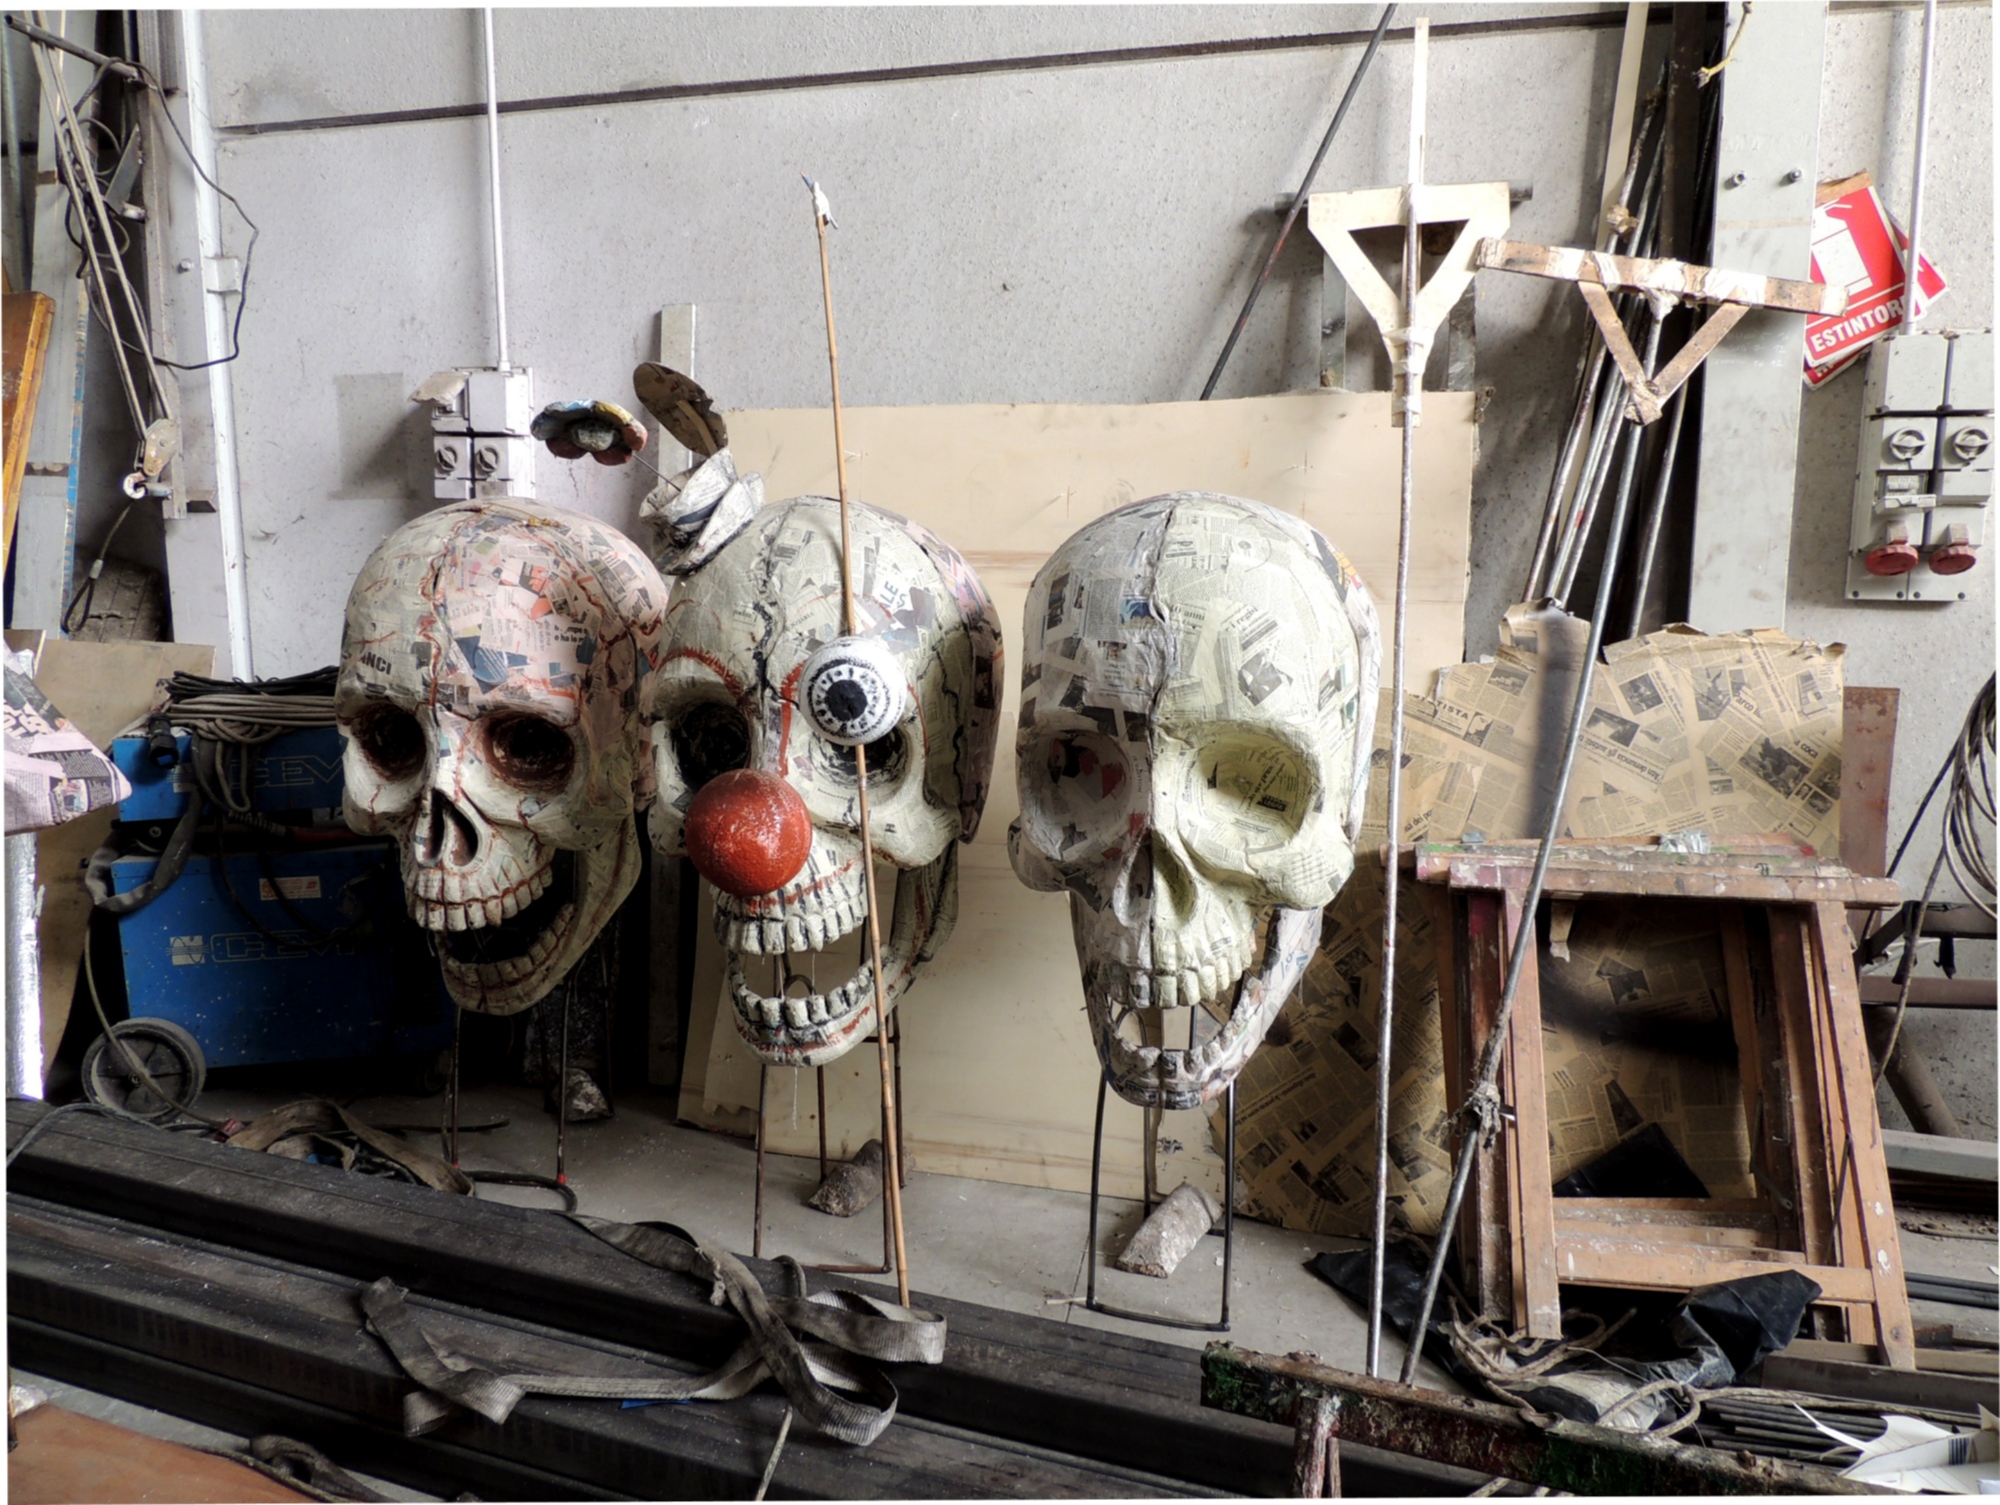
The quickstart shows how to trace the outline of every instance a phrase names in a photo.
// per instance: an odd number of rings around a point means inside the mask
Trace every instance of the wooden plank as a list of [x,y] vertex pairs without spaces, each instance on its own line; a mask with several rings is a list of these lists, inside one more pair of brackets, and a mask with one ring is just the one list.
[[0,534],[0,570],[4,570],[14,536],[22,477],[55,314],[54,301],[44,294],[35,292],[7,292],[0,299],[5,315],[0,324],[0,365],[4,365],[4,402],[0,404],[0,448],[4,454],[4,524]]
[[1914,1330],[1909,1313],[1899,1236],[1888,1181],[1870,1059],[1865,1041],[1843,907],[1823,902],[1812,909],[1808,923],[1825,988],[1829,1029],[1836,1060],[1837,1102],[1852,1149],[1853,1201],[1859,1216],[1862,1256],[1876,1281],[1876,1337],[1891,1368],[1914,1368]]
[[1726,993],[1738,1062],[1738,1074],[1746,1133],[1750,1136],[1751,1169],[1773,1225],[1774,1242],[1799,1248],[1797,1220],[1778,1198],[1783,1197],[1796,1207],[1796,1171],[1787,1157],[1774,1157],[1768,1152],[1771,1141],[1766,1117],[1773,1099],[1767,1079],[1779,1047],[1773,1029],[1767,1029],[1759,1017],[1742,907],[1726,904],[1717,907],[1718,937],[1724,964]]
[[[1475,1166],[1459,1231],[1461,1257],[1470,1277],[1470,1293],[1485,1314],[1510,1314],[1525,1306],[1525,1288],[1517,1298],[1516,1262],[1512,1252],[1515,1177],[1507,1155],[1481,1154]],[[1464,922],[1466,1013],[1456,1027],[1462,1042],[1460,1094],[1449,1104],[1454,1112],[1462,1105],[1496,1013],[1504,973],[1500,903],[1490,893],[1469,893],[1459,899]],[[1503,1092],[1512,1095],[1511,1068],[1503,1055],[1501,1083]]]
[[1558,1250],[1559,1275],[1567,1283],[1659,1290],[1689,1291],[1708,1285],[1785,1268],[1800,1270],[1822,1286],[1824,1301],[1855,1306],[1874,1302],[1874,1282],[1866,1270],[1804,1263],[1795,1252],[1746,1248],[1725,1251],[1708,1246],[1675,1245],[1656,1239],[1598,1237],[1566,1244]]
[[1874,877],[1885,875],[1888,855],[1888,802],[1892,777],[1900,692],[1894,688],[1849,685],[1844,687],[1841,756],[1840,861],[1854,873]]
[[[1917,1369],[1927,1373],[1958,1374],[2000,1378],[2000,1355],[1990,1350],[1956,1350],[1919,1347],[1916,1351]],[[1793,1358],[1863,1364],[1879,1364],[1880,1350],[1874,1345],[1803,1339],[1795,1339],[1780,1353]]]
[[1524,1303],[1515,1310],[1532,1338],[1560,1339],[1563,1335],[1561,1303],[1554,1258],[1557,1233],[1553,1202],[1536,931],[1533,915],[1523,915],[1521,889],[1509,888],[1503,899],[1510,959],[1514,947],[1524,947],[1523,967],[1510,1024],[1509,1052],[1515,1120],[1506,1130],[1513,1147],[1520,1235],[1514,1242]]
[[1556,1202],[1557,1207],[1573,1218],[1594,1219],[1620,1223],[1650,1223],[1701,1224],[1769,1231],[1772,1221],[1767,1204],[1760,1198],[1643,1197],[1621,1198],[1564,1197]]
[[1969,1181],[1994,1182],[2000,1179],[2000,1145],[1993,1141],[1951,1138],[1906,1131],[1883,1129],[1881,1134],[1886,1165],[1891,1172],[1902,1171]]
[[1831,1470],[1755,1458],[1563,1419],[1531,1421],[1514,1409],[1488,1401],[1447,1395],[1333,1369],[1302,1353],[1272,1357],[1216,1342],[1203,1355],[1203,1403],[1247,1414],[1297,1423],[1305,1408],[1323,1399],[1330,1403],[1332,1432],[1344,1454],[1350,1440],[1388,1444],[1568,1494],[1644,1497],[1682,1494],[1865,1493],[1873,1488],[1837,1477]]
[[[1996,980],[1989,978],[1913,977],[1910,981],[1908,1004],[1912,1007],[1994,1010],[2000,999],[1996,994]],[[1857,978],[1860,1003],[1867,1007],[1894,1007],[1901,991],[1893,976],[1872,975]]]
[[1838,314],[1846,308],[1845,289],[1796,280],[1694,265],[1670,259],[1647,259],[1491,238],[1479,242],[1475,255],[1478,266],[1623,291],[1666,293],[1684,300],[1816,314]]
[[8,1455],[8,1497],[16,1505],[112,1505],[124,1501],[198,1500],[217,1505],[261,1505],[265,1502],[303,1502],[312,1499],[243,1464],[45,1403],[13,1419],[19,1445]]
[[[720,1361],[733,1341],[734,1322],[689,1283],[635,1279],[632,1262],[553,1213],[458,1197],[96,1118],[71,1116],[52,1126],[14,1163],[11,1190],[188,1236],[227,1240],[232,1247],[366,1280],[387,1274],[413,1291],[460,1299],[474,1291],[487,1310],[617,1342],[643,1330],[659,1351],[705,1365]],[[900,1376],[902,1414],[1075,1451],[1114,1465],[1158,1469],[1227,1489],[1282,1489],[1290,1468],[1290,1438],[1275,1429],[1202,1411],[1196,1354],[1131,1333],[1072,1325],[919,1293],[912,1299],[948,1319],[945,1363]],[[1388,1493],[1440,1493],[1477,1483],[1364,1452],[1349,1455],[1350,1486]],[[10,1103],[9,1142],[46,1110],[41,1104]],[[883,1294],[882,1286],[815,1274],[814,1282]],[[747,1260],[769,1289],[781,1278],[774,1262]]]
[[1796,1185],[1801,1246],[1809,1259],[1818,1265],[1832,1262],[1834,1254],[1829,1152],[1822,1129],[1820,1102],[1822,1091],[1815,1026],[1806,991],[1807,950],[1800,916],[1791,909],[1774,909],[1768,912],[1771,940],[1772,985],[1780,1024],[1780,1044],[1787,1095],[1784,1105],[1791,1162],[1797,1169]]
[[[395,1427],[410,1383],[381,1344],[365,1335],[354,1280],[268,1260],[252,1260],[190,1238],[141,1237],[117,1222],[9,1198],[9,1314],[223,1373]],[[736,1402],[623,1408],[615,1403],[529,1397],[502,1426],[469,1416],[449,1424],[453,1435],[504,1456],[562,1460],[563,1472],[601,1487],[643,1498],[740,1498],[754,1489],[786,1405],[782,1394],[760,1392]],[[778,1464],[773,1492],[800,1498],[1097,1498],[1211,1493],[1170,1480],[976,1437],[916,1421],[899,1421],[861,1450],[794,1426]],[[431,1335],[479,1363],[502,1370],[600,1376],[695,1369],[624,1344],[586,1339],[427,1297],[414,1304]]]

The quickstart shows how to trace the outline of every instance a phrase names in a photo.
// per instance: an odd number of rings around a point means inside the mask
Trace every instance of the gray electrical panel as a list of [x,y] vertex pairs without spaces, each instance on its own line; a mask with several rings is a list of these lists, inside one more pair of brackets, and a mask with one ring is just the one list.
[[1899,602],[1948,602],[1965,598],[1960,576],[1978,566],[1983,545],[1983,522],[1992,494],[1994,344],[1989,331],[1908,332],[1876,344],[1868,359],[1847,575],[1848,599]]

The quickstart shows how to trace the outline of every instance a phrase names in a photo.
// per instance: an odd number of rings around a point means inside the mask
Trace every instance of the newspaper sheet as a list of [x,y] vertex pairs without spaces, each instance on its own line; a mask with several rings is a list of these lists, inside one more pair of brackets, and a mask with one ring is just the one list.
[[60,714],[28,674],[9,664],[5,668],[4,729],[5,791],[4,830],[9,835],[53,827],[124,799],[130,794],[129,784],[104,753]]
[[[1697,829],[1716,837],[1785,833],[1828,857],[1838,857],[1843,652],[1765,630],[1710,637],[1681,625],[1605,649],[1565,807],[1564,835],[1626,839]],[[1746,1135],[1711,908],[1690,906],[1686,913],[1601,904],[1567,915],[1569,959],[1542,955],[1553,1171],[1558,1180],[1645,1122],[1658,1122],[1714,1196],[1749,1195]],[[1321,949],[1269,1039],[1239,1077],[1239,1175],[1247,1214],[1305,1232],[1364,1235],[1372,1221],[1373,1107],[1382,898],[1380,865],[1365,861],[1328,911]],[[1406,696],[1403,841],[1452,841],[1473,830],[1492,840],[1538,836],[1552,791],[1554,754],[1566,729],[1586,628],[1578,619],[1515,607],[1492,659],[1441,670],[1433,696]],[[1389,1198],[1396,1217],[1416,1233],[1434,1232],[1450,1174],[1430,895],[1405,885],[1400,903]],[[1386,779],[1374,778],[1359,851],[1376,849],[1386,836]],[[1376,720],[1376,769],[1387,767],[1388,706]]]

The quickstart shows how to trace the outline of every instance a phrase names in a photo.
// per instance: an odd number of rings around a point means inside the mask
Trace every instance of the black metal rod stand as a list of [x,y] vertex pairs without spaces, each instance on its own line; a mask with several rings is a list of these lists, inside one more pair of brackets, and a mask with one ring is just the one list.
[[[767,1164],[768,1064],[760,1064],[760,1082],[756,1137],[757,1154],[753,1203],[753,1257],[761,1257]],[[803,1267],[823,1273],[854,1274],[893,1274],[893,1233],[888,1220],[887,1137],[892,1127],[886,1111],[883,1116],[884,1151],[884,1184],[882,1196],[884,1209],[883,1254],[878,1264],[811,1264]],[[898,1145],[899,1185],[907,1185],[907,1157],[902,1154],[901,1062],[900,1015],[892,1016],[889,1040],[897,1101],[893,1127]],[[829,1169],[824,1066],[815,1068],[819,1117],[818,1129],[820,1174],[823,1182]],[[864,1045],[875,1038],[872,1034],[855,1043]]]
[[1219,1319],[1209,1322],[1139,1312],[1099,1302],[1096,1293],[1098,1258],[1098,1218],[1108,1076],[1101,1076],[1095,1117],[1089,1205],[1089,1237],[1086,1254],[1087,1280],[1084,1305],[1087,1310],[1128,1320],[1194,1331],[1225,1332],[1230,1330],[1229,1306],[1233,1268],[1236,1138],[1236,1092],[1233,1080],[1226,1090],[1224,1229],[1223,1271]]

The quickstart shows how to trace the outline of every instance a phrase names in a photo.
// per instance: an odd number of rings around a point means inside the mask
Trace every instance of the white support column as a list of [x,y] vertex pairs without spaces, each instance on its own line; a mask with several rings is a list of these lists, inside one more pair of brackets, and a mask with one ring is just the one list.
[[[1748,314],[1705,362],[1689,622],[1709,633],[1785,625],[1802,375],[1804,316],[1757,309]],[[1712,87],[1723,87],[1712,267],[1808,280],[1826,8],[1822,0],[1793,3],[1757,6],[1745,25],[1745,5],[1727,6],[1734,55]]]

